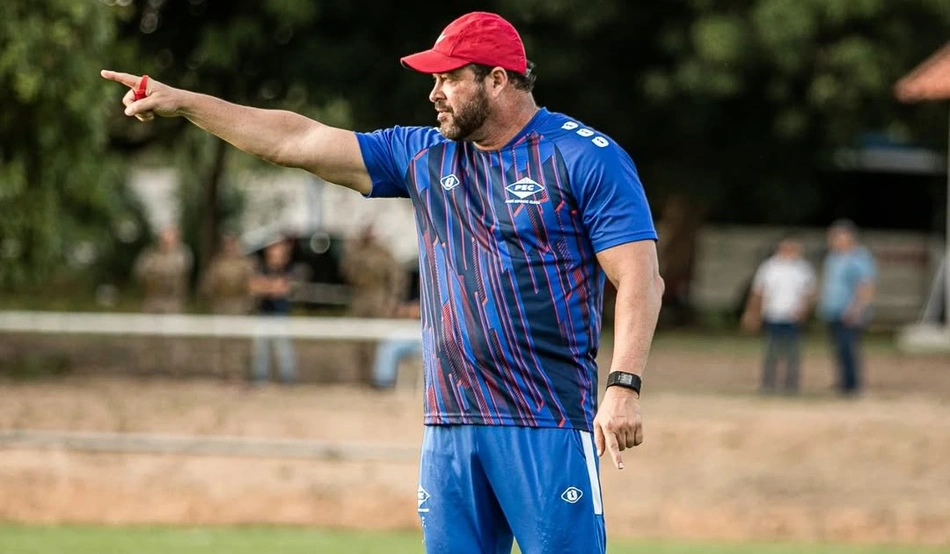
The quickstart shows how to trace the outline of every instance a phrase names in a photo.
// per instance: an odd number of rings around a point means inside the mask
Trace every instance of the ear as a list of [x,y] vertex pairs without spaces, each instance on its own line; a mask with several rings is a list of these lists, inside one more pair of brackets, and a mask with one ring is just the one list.
[[509,81],[507,72],[502,67],[494,67],[488,76],[488,83],[493,95],[497,95],[508,85]]

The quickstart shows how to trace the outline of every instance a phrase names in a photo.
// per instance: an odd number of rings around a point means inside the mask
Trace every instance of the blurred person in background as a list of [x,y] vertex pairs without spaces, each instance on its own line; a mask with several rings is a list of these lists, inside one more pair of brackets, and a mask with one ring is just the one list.
[[282,329],[286,324],[291,312],[290,296],[293,283],[292,274],[290,242],[284,238],[268,245],[264,252],[264,258],[257,271],[250,279],[250,291],[257,303],[257,314],[269,319],[262,323],[254,338],[254,355],[252,371],[252,379],[255,384],[264,384],[270,380],[270,365],[272,348],[276,357],[280,381],[286,385],[296,382],[296,354],[290,337]]
[[254,262],[245,255],[238,235],[228,233],[222,237],[219,251],[211,261],[202,279],[201,290],[202,296],[208,301],[211,312],[220,315],[248,315],[253,307],[253,298],[250,292],[250,282],[256,271]]
[[188,294],[190,272],[192,268],[193,258],[189,249],[181,243],[179,229],[173,225],[167,225],[160,231],[157,244],[147,248],[140,254],[134,266],[134,274],[143,289],[142,311],[150,313],[181,313],[184,309]]
[[[363,227],[353,236],[346,240],[340,266],[341,274],[352,290],[352,297],[348,311],[348,316],[362,318],[390,318],[395,317],[405,297],[408,280],[406,272],[393,253],[379,238],[370,224]],[[371,382],[377,345],[373,343],[356,344],[355,356],[359,381],[363,383]]]
[[827,232],[828,252],[824,261],[822,283],[818,311],[822,319],[827,323],[837,367],[836,387],[840,395],[850,396],[859,394],[863,385],[860,349],[861,334],[871,318],[871,304],[874,296],[876,277],[876,263],[870,251],[858,242],[857,226],[850,220],[841,219],[832,223]]
[[[250,292],[251,280],[256,273],[256,267],[253,261],[245,254],[239,237],[232,233],[225,233],[221,239],[219,249],[211,261],[202,278],[200,291],[210,310],[214,315],[241,316],[250,314],[254,307],[254,298]],[[245,342],[232,338],[218,338],[214,340],[215,351],[211,366],[212,370],[222,378],[238,378],[243,376],[247,365],[247,347]]]
[[[145,248],[136,260],[133,269],[134,276],[142,288],[142,312],[155,314],[178,314],[184,311],[189,292],[189,279],[193,261],[191,251],[181,241],[178,226],[170,224],[161,228],[157,238],[157,244]],[[159,320],[153,337],[144,338],[140,345],[141,351],[136,357],[139,371],[151,373],[179,374],[187,368],[187,343],[178,337],[168,336],[166,327],[170,322]]]
[[[376,350],[373,368],[373,386],[378,389],[391,389],[395,387],[400,363],[407,358],[421,355],[422,351],[421,334],[418,339],[385,339],[380,341]],[[417,320],[421,319],[420,303],[416,300],[404,303],[397,309],[394,317]]]
[[803,244],[797,236],[789,235],[780,240],[775,253],[759,266],[754,276],[751,289],[742,319],[742,326],[751,332],[764,326],[765,338],[765,349],[760,387],[763,394],[777,393],[777,367],[780,362],[786,364],[786,373],[783,382],[783,393],[796,394],[800,386],[801,345],[803,328],[813,306],[816,294],[816,279],[814,269],[803,256]]

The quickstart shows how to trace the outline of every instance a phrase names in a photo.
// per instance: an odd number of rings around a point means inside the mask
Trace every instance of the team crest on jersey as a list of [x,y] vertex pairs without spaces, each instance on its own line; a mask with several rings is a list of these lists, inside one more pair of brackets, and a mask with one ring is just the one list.
[[529,178],[525,177],[513,183],[509,184],[506,188],[508,195],[505,203],[528,204],[540,204],[543,196],[541,193],[545,190],[544,186]]
[[453,189],[460,184],[460,180],[453,174],[448,174],[450,175],[445,176],[440,179],[440,183],[443,188],[448,191]]

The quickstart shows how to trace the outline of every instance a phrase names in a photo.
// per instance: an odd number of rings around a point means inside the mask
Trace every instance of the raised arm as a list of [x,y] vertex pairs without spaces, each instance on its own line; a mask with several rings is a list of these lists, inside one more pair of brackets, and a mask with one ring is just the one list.
[[329,126],[292,112],[283,110],[268,110],[234,104],[215,97],[175,88],[149,78],[145,79],[144,97],[136,100],[136,92],[144,77],[103,69],[102,77],[122,84],[130,88],[123,99],[125,114],[146,122],[156,116],[167,117],[183,116],[200,128],[222,139],[243,151],[277,165],[303,169],[316,175],[329,182],[345,186],[365,194],[371,190],[371,180],[367,172],[356,136],[354,132]]

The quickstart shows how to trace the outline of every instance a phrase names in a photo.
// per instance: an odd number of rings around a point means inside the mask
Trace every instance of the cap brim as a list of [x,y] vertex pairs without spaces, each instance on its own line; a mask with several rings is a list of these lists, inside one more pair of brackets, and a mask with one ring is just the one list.
[[453,71],[471,63],[469,61],[445,55],[433,50],[427,50],[421,52],[409,55],[400,59],[401,64],[406,67],[422,73],[430,74],[443,73]]

